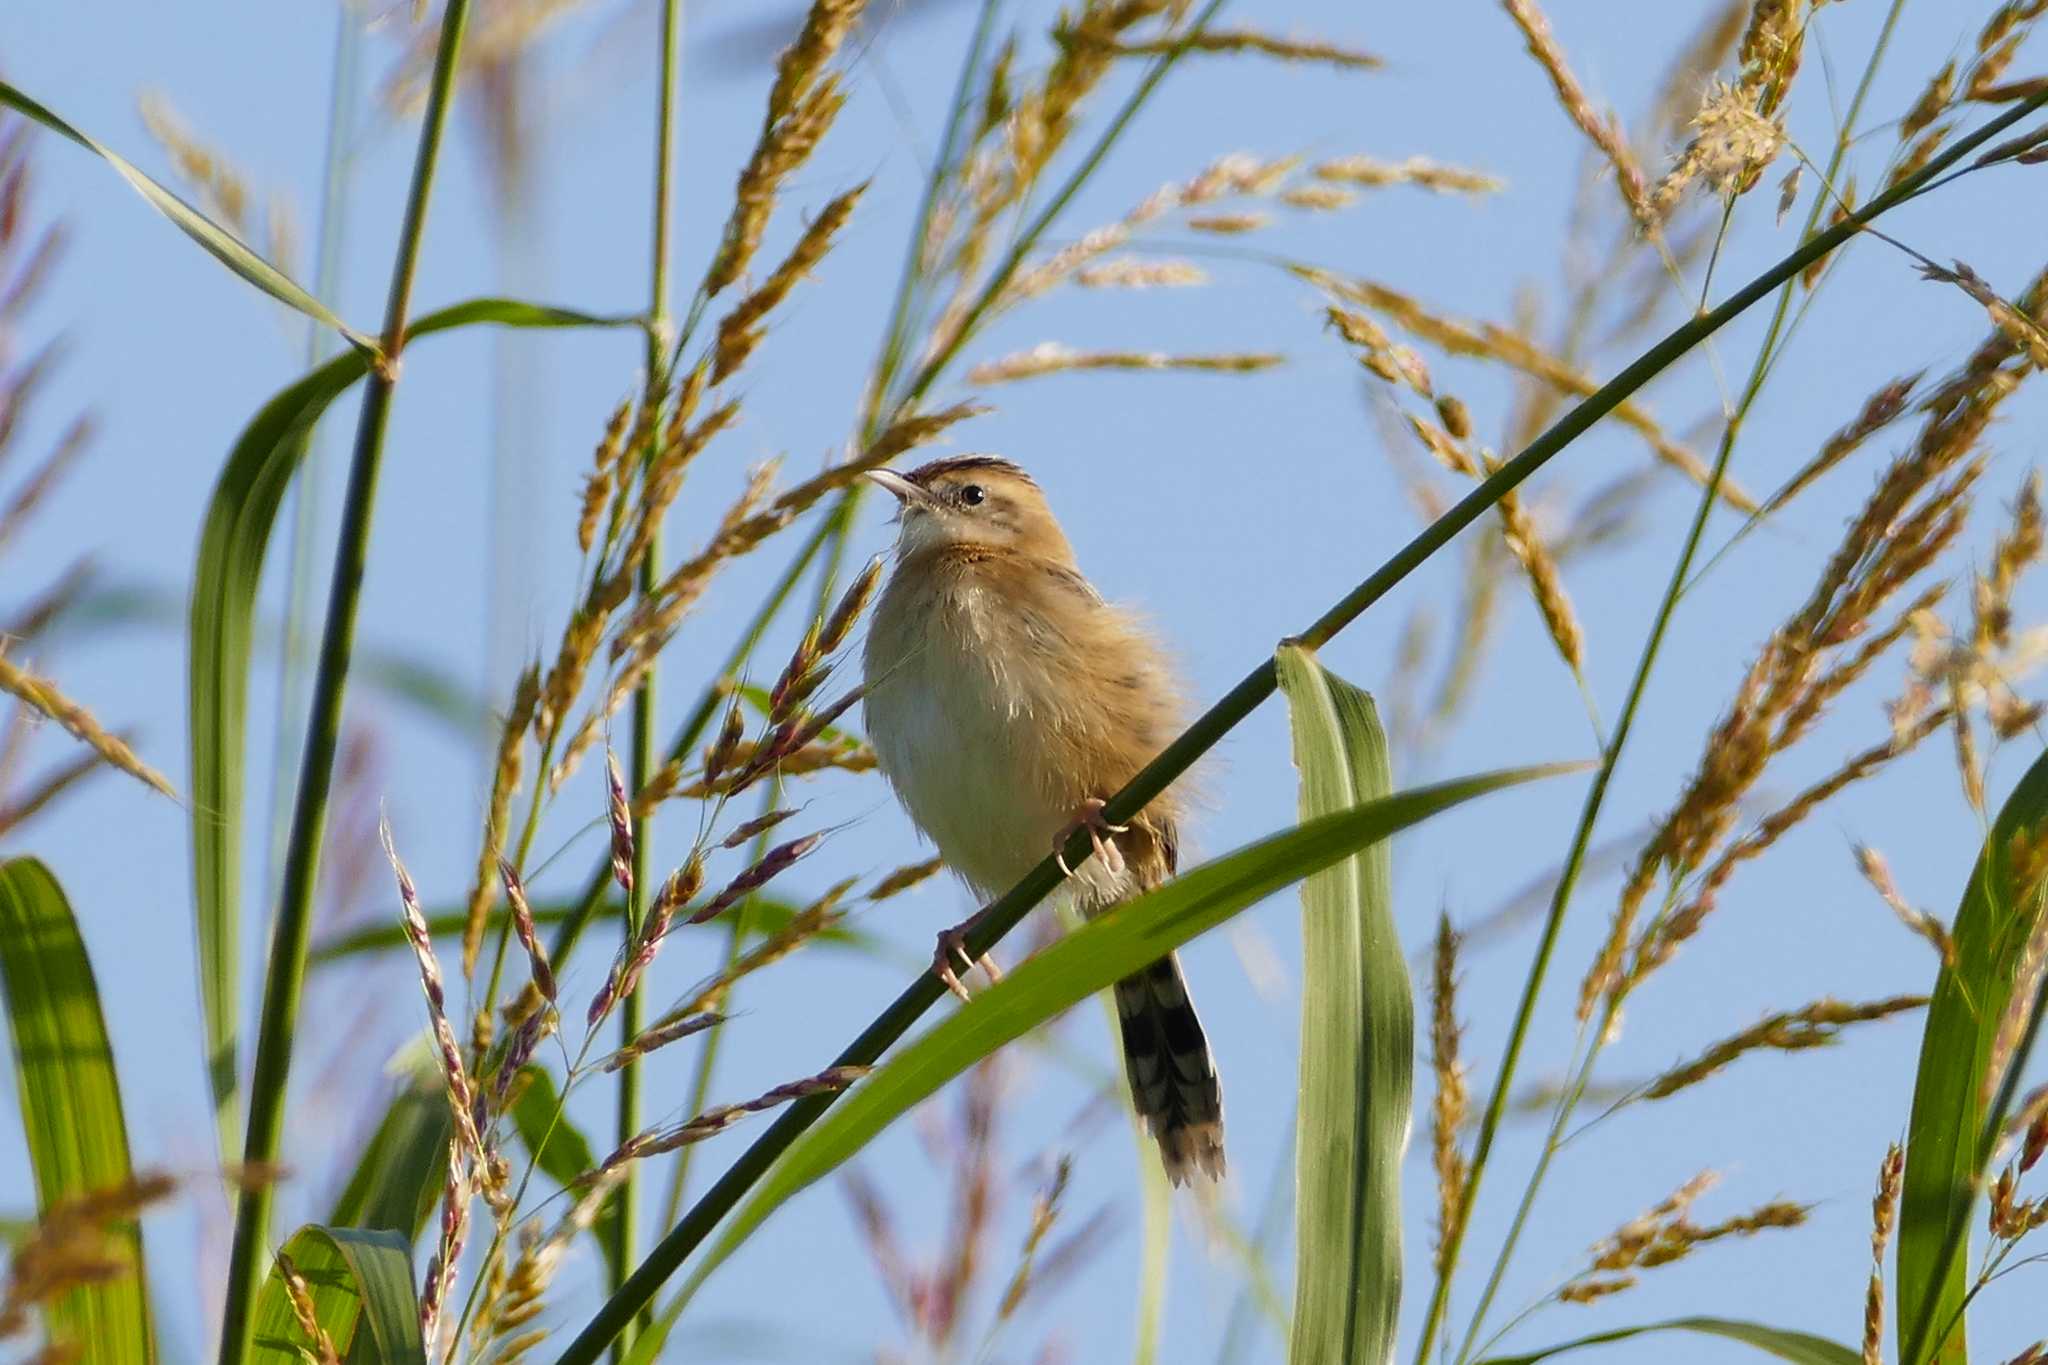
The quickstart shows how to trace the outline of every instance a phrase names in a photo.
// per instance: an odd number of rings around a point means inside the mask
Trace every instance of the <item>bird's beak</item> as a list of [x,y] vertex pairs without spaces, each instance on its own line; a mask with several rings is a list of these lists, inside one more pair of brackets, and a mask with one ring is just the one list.
[[926,504],[931,499],[924,489],[896,472],[884,469],[866,471],[866,477],[895,497],[906,509]]

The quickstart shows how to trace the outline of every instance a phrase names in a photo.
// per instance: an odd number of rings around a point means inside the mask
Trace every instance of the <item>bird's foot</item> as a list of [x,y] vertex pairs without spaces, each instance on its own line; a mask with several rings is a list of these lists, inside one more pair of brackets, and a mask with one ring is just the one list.
[[1095,855],[1112,876],[1119,876],[1125,871],[1125,863],[1114,841],[1106,836],[1128,832],[1129,825],[1112,824],[1102,815],[1106,804],[1102,799],[1091,797],[1083,801],[1074,818],[1055,835],[1053,842],[1054,858],[1063,874],[1071,878],[1074,872],[1065,861],[1064,847],[1073,834],[1084,830],[1088,833]]
[[[933,959],[932,970],[950,992],[964,1002],[971,998],[955,969],[956,962],[962,971],[971,971],[977,962],[969,956],[965,943],[967,932],[981,919],[981,911],[966,920],[939,933]],[[984,954],[978,962],[992,984],[1001,979],[1001,971],[991,955]]]

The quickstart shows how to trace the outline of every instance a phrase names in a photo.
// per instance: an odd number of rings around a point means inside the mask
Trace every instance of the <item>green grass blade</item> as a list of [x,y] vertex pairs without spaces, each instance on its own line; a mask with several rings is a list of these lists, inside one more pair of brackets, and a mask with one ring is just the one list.
[[444,1088],[439,1073],[422,1071],[396,1094],[367,1144],[328,1219],[329,1226],[395,1231],[411,1242],[425,1227],[445,1179],[450,1120]]
[[[2041,905],[2039,894],[2017,895],[2008,858],[2015,841],[2037,837],[2048,817],[2048,753],[2030,767],[2002,808],[1974,867],[1952,926],[1957,966],[1940,970],[1928,1009],[1908,1129],[1898,1237],[1896,1314],[1902,1362],[1934,1358],[1955,1365],[1968,1359],[1961,1312],[1968,1289],[1968,1225],[1991,1152],[1981,1139],[1986,1127],[1986,1077],[1995,1038],[2010,1001],[2023,950]],[[1950,1333],[1938,1353],[1933,1349],[1938,1331]]]
[[[283,389],[263,406],[237,439],[210,498],[195,567],[189,618],[189,707],[194,896],[209,1079],[223,1152],[239,1151],[237,1024],[240,1010],[238,961],[240,856],[243,826],[246,704],[254,631],[254,603],[278,508],[321,414],[367,372],[368,356],[351,351],[326,362]],[[596,316],[506,299],[470,300],[422,317],[409,329],[411,338],[479,323],[524,327],[632,326],[634,319]]]
[[[1381,1365],[1395,1349],[1401,1286],[1400,1182],[1410,1118],[1414,1042],[1412,990],[1393,915],[1389,850],[1381,840],[1303,881],[1303,992],[1296,1188],[1296,1276],[1290,1360],[1319,1365]],[[1275,654],[1279,684],[1288,701],[1304,822],[1387,799],[1392,787],[1386,739],[1370,696],[1324,670],[1309,649],[1287,644]]]
[[[408,1239],[397,1232],[307,1224],[295,1232],[283,1248],[310,1289],[316,1316],[341,1358],[355,1365],[424,1365]],[[273,1265],[256,1306],[250,1360],[257,1365],[303,1365],[302,1347],[311,1346],[294,1313],[282,1278]]]
[[[819,1122],[791,1145],[736,1213],[661,1317],[670,1324],[709,1274],[783,1203],[848,1160],[891,1123],[982,1058],[1085,999],[1285,887],[1436,813],[1499,788],[1570,770],[1570,764],[1492,773],[1418,789],[1305,823],[1207,864],[1087,925],[1025,963],[902,1049],[854,1088]],[[650,1361],[659,1345],[660,1331],[644,1332],[629,1360]]]
[[1735,1320],[1697,1316],[1600,1332],[1526,1354],[1488,1358],[1477,1365],[1526,1365],[1581,1348],[1625,1340],[1648,1333],[1670,1331],[1687,1331],[1736,1341],[1795,1365],[1861,1365],[1861,1352],[1810,1334]]
[[[564,1189],[597,1166],[598,1156],[586,1136],[570,1120],[562,1106],[561,1094],[544,1068],[529,1066],[511,1115],[523,1142],[541,1171]],[[616,1200],[606,1199],[590,1225],[609,1270],[623,1265],[617,1234],[619,1211]]]
[[350,328],[313,296],[220,225],[159,182],[10,84],[0,81],[0,102],[101,157],[117,174],[158,211],[242,279],[290,307],[337,331],[356,347],[374,352],[374,341]]
[[[18,857],[0,864],[0,982],[13,1047],[20,1114],[36,1188],[37,1208],[45,1211],[64,1199],[125,1184],[132,1172],[119,1086],[92,968],[69,904],[59,884],[39,860]],[[139,1229],[132,1225],[108,1230],[132,1261],[133,1273],[73,1289],[50,1304],[49,1321],[56,1340],[89,1348],[90,1359],[112,1365],[156,1359]]]

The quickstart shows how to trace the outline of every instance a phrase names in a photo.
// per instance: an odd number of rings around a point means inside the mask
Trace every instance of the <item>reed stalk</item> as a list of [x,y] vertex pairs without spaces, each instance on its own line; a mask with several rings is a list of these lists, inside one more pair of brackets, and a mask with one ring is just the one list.
[[[253,1069],[242,1162],[245,1169],[271,1169],[278,1157],[327,809],[368,549],[376,486],[437,163],[455,84],[458,57],[470,10],[470,0],[448,0],[399,237],[377,357],[365,384],[313,689],[276,922],[273,927]],[[220,1339],[220,1365],[240,1365],[249,1351],[255,1301],[268,1263],[268,1224],[275,1186],[262,1180],[239,1191]]]

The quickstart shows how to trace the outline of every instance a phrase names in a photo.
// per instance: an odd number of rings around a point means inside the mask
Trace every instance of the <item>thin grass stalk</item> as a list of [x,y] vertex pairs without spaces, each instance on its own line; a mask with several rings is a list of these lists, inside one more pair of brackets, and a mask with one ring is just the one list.
[[[1922,169],[1821,233],[1816,234],[1716,307],[1695,316],[1667,335],[1488,477],[1294,638],[1309,648],[1320,648],[1512,491],[1665,369],[1814,262],[1847,242],[1872,221],[1921,193],[1951,167],[2004,130],[2048,104],[2044,90],[1953,145]],[[823,1114],[833,1097],[816,1094],[794,1102],[734,1162],[569,1344],[558,1365],[591,1365],[600,1349],[653,1295],[790,1144]],[[1274,693],[1278,682],[1273,662],[1267,657],[1105,803],[1103,816],[1112,823],[1126,823]],[[945,988],[932,973],[923,972],[845,1048],[833,1065],[871,1065],[945,995]],[[985,955],[1034,907],[1066,880],[1057,860],[1050,854],[1017,885],[987,907],[964,943],[970,959]],[[1093,854],[1084,830],[1060,851],[1071,868]]]
[[[292,502],[285,615],[281,633],[280,686],[272,764],[271,825],[264,886],[275,895],[289,831],[288,810],[282,796],[294,779],[292,760],[299,738],[296,722],[306,709],[306,672],[298,642],[315,608],[312,558],[318,531],[319,485],[323,454],[320,424],[305,436],[310,446],[288,492]],[[331,89],[322,165],[322,188],[316,233],[314,297],[331,303],[339,293],[342,246],[346,235],[352,128],[362,28],[356,12],[345,6],[336,8],[337,31],[331,69]],[[333,354],[336,340],[333,330],[306,319],[306,369],[313,369]]]
[[[646,339],[645,382],[649,403],[667,389],[663,361],[670,342],[671,176],[675,153],[681,34],[681,0],[664,0],[661,13],[650,259],[650,297]],[[654,731],[658,686],[658,660],[650,663],[633,695],[631,714],[631,789],[639,792],[659,770]],[[609,1261],[607,1287],[615,1293],[636,1253],[640,1162],[627,1163],[615,1192],[614,1254]],[[631,821],[633,885],[627,901],[626,932],[629,942],[639,934],[652,877],[652,818],[636,809]],[[617,1073],[616,1142],[623,1147],[641,1130],[640,1066],[631,1059]],[[661,579],[662,527],[651,527],[639,569],[639,589],[643,597],[653,594]],[[642,1028],[641,991],[626,993],[617,1010],[621,1047],[631,1044]],[[612,1344],[613,1359],[620,1358],[635,1332],[628,1328]]]
[[[376,484],[438,156],[447,120],[471,0],[448,0],[396,253],[378,356],[367,379],[344,503],[326,619],[316,673],[277,917],[272,936],[249,1097],[249,1113],[242,1160],[246,1169],[268,1169],[277,1159],[316,889],[319,857],[368,550]],[[267,1266],[268,1219],[275,1187],[268,1181],[240,1190],[220,1338],[220,1365],[240,1365],[249,1351],[255,1301]]]
[[[1665,634],[1680,599],[1745,417],[1766,381],[1794,293],[1796,276],[1788,276],[1779,288],[1774,310],[1742,395],[1723,431],[1714,465],[1640,655],[1622,711],[1588,792],[1558,881],[1475,1145],[1459,1204],[1456,1230],[1446,1238],[1442,1264],[1415,1355],[1416,1365],[1424,1365],[1447,1306],[1449,1287],[1493,1142],[1506,1107],[1515,1072],[1544,979],[1614,771],[1629,736]],[[1576,1082],[1560,1096],[1554,1118],[1455,1359],[1461,1363],[1470,1357],[1578,1094],[1582,1093],[1601,1043],[1597,1032]],[[1845,130],[1824,178],[1832,185],[1848,147],[1847,128],[1854,124],[1905,0],[1895,0],[1845,118]],[[1817,194],[1801,237],[1809,242],[1830,200],[1825,192]]]

